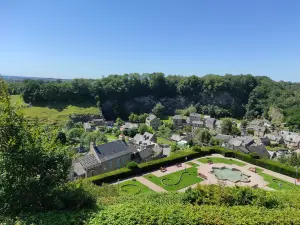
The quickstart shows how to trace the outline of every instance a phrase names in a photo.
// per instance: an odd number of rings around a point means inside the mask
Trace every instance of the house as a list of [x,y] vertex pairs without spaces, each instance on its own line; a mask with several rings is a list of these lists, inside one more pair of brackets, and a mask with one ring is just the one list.
[[220,120],[216,120],[215,124],[215,128],[217,132],[221,132],[221,127],[222,121]]
[[84,130],[87,132],[94,130],[94,128],[90,122],[86,122],[84,123],[83,124]]
[[134,144],[138,145],[143,143],[144,142],[152,142],[156,143],[157,138],[155,134],[152,134],[148,132],[146,132],[142,135],[140,134],[136,134],[133,139],[134,140]]
[[184,136],[180,136],[179,134],[174,134],[169,138],[172,140],[178,142],[182,140]]
[[229,141],[230,140],[234,137],[230,135],[218,134],[215,136],[215,140],[216,139],[222,142],[228,143]]
[[272,125],[271,121],[270,121],[266,119],[264,119],[263,122],[263,126],[267,127],[271,127]]
[[299,149],[300,147],[300,135],[296,134],[296,136],[294,133],[293,135],[289,135],[285,137],[284,141],[287,147],[291,149]]
[[124,167],[131,161],[132,154],[137,150],[134,147],[129,145],[125,142],[121,140],[118,140],[104,144],[98,146],[91,142],[90,147],[88,154],[75,160],[73,164],[74,176],[75,180],[78,177],[89,177]]
[[104,126],[105,124],[105,119],[93,119],[92,122],[95,126]]
[[109,127],[113,127],[114,125],[114,121],[105,121],[105,125]]
[[241,136],[233,138],[228,141],[228,146],[231,147],[235,147],[240,146],[247,147],[254,143],[254,139],[253,138],[249,136],[247,136],[239,137]]
[[266,129],[267,128],[263,127],[256,126],[255,128],[254,126],[252,130],[254,130],[254,136],[260,138],[264,137],[265,135]]
[[201,115],[196,113],[190,113],[190,114],[187,119],[187,123],[190,124],[191,124],[195,121],[201,121]]
[[282,138],[284,139],[289,135],[298,135],[298,133],[287,131],[280,131],[279,133],[278,131],[278,136],[284,137]]
[[214,118],[206,118],[205,121],[205,127],[209,129],[215,129],[216,125],[216,119]]
[[264,146],[269,146],[270,144],[270,139],[269,138],[265,136],[266,137],[262,137],[258,139],[258,143],[261,144],[266,145]]
[[264,126],[264,122],[262,120],[256,119],[251,121],[250,121],[247,127],[247,130],[252,130],[256,127],[262,127]]
[[202,121],[194,121],[191,123],[192,129],[192,133],[194,133],[197,129],[202,128],[206,127],[205,126],[203,119]]
[[162,158],[170,156],[171,152],[171,149],[169,145],[163,144],[156,144],[154,148],[153,147],[154,153],[154,158]]
[[173,121],[173,125],[176,127],[180,127],[186,124],[186,122],[185,118],[181,115],[174,115],[172,119]]
[[270,154],[269,153],[265,147],[264,145],[253,144],[247,147],[247,149],[248,149],[250,153],[255,153],[261,158],[268,158],[268,159],[270,158]]
[[157,130],[160,125],[161,127],[161,123],[160,119],[155,116],[156,115],[150,114],[146,119],[145,123],[146,123],[147,126],[151,127],[155,130]]
[[129,122],[125,122],[125,124],[120,127],[120,129],[121,131],[131,129],[137,129],[138,128],[138,124],[131,123]]
[[271,134],[266,134],[265,137],[266,137],[270,140],[270,144],[283,144],[284,142],[284,140],[282,136]]

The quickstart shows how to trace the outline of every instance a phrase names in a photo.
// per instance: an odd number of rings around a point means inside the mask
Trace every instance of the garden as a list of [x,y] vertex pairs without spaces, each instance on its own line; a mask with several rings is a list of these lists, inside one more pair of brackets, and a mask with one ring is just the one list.
[[202,163],[206,163],[205,164],[212,162],[210,163],[221,163],[231,165],[243,166],[247,165],[245,163],[238,161],[228,158],[209,157],[204,157],[206,158],[201,158],[196,161],[198,161]]
[[120,195],[134,195],[148,193],[154,193],[154,191],[149,188],[141,183],[135,179],[131,179],[133,180],[130,180],[117,184],[117,188]]
[[158,177],[152,174],[148,174],[144,176],[147,179],[152,182],[168,191],[176,191],[192,185],[200,182],[204,180],[198,176],[197,169],[196,167],[191,167],[189,168],[184,169],[186,170],[182,170],[160,177]]

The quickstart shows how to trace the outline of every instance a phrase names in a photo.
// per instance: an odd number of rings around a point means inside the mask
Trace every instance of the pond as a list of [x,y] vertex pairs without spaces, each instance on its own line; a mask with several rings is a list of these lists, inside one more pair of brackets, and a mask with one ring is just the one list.
[[228,180],[235,183],[240,182],[250,182],[249,176],[243,173],[239,170],[234,168],[221,167],[221,168],[216,167],[212,167],[212,169],[211,173],[215,175],[217,179],[222,180]]

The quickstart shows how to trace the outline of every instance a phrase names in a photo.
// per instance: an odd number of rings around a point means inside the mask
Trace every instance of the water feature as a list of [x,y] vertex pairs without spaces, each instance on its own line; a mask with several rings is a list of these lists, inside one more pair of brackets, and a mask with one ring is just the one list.
[[245,174],[243,174],[240,170],[233,168],[222,167],[220,168],[216,167],[212,167],[212,169],[211,173],[215,175],[219,180],[227,180],[231,181],[235,183],[240,182],[250,182],[249,176]]

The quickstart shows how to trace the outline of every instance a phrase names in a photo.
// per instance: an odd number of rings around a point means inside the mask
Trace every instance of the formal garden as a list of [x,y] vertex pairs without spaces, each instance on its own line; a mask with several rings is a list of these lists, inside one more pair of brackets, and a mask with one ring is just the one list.
[[177,191],[184,188],[188,187],[192,185],[200,182],[204,180],[198,176],[197,168],[193,166],[188,168],[187,168],[170,174],[159,177],[158,177],[153,174],[148,174],[144,176],[145,178],[159,186],[168,191]]
[[117,184],[117,189],[120,195],[134,195],[148,193],[154,193],[154,191],[149,188],[135,179],[133,179]]

